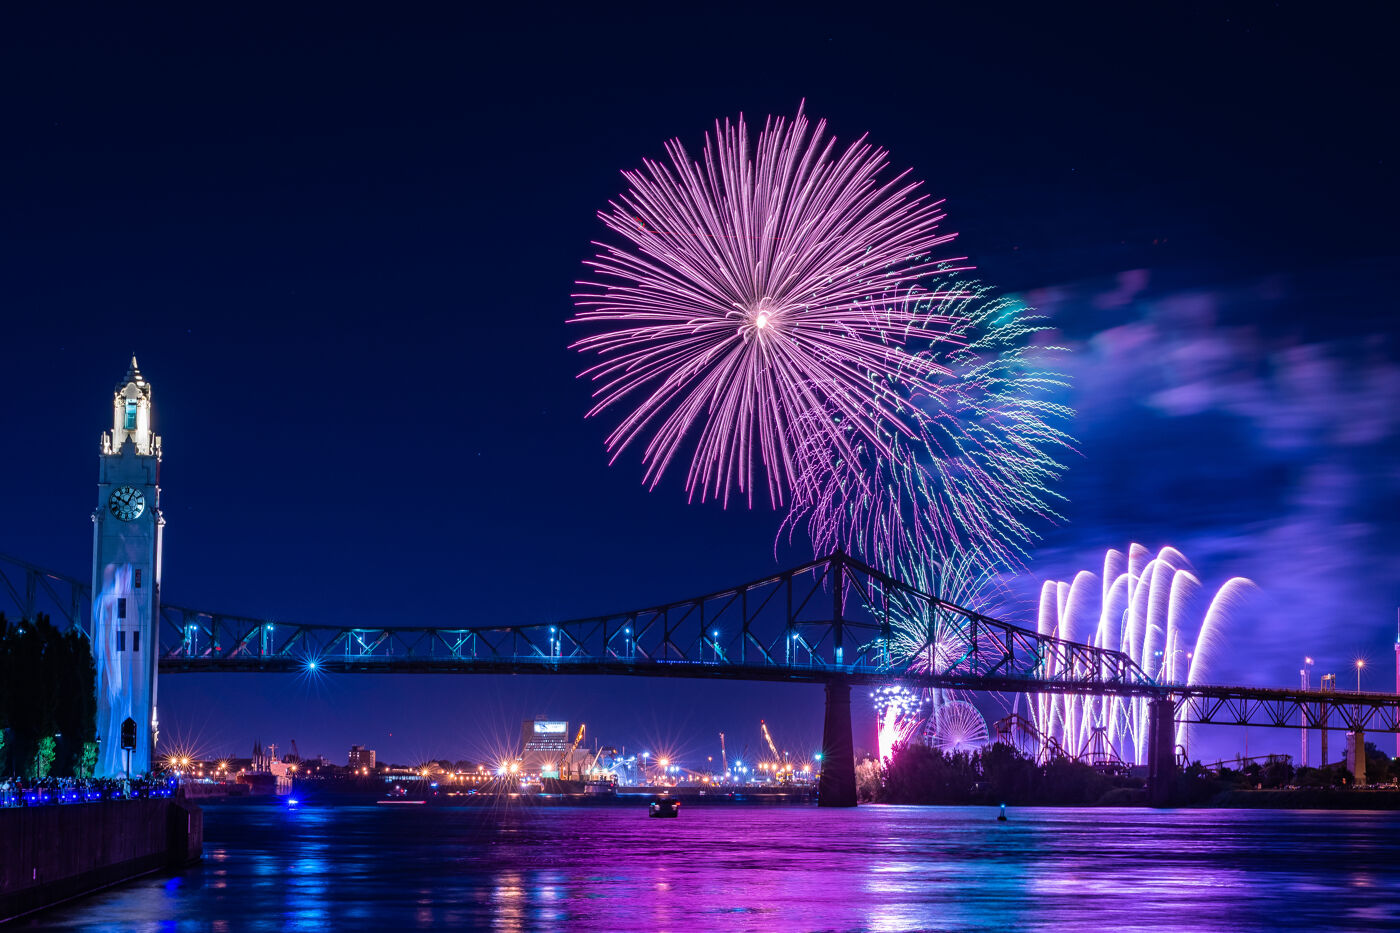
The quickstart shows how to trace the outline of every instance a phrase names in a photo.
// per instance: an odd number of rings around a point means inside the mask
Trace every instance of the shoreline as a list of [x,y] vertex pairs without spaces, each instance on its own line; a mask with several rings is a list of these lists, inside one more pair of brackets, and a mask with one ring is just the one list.
[[[1108,809],[1219,810],[1238,809],[1392,811],[1400,810],[1400,789],[1354,790],[1347,789],[1301,788],[1293,790],[1267,789],[1239,789],[1222,791],[1208,798],[1156,808],[1148,807],[1144,793],[1132,795],[1110,793],[1094,803],[1034,802],[1005,801],[1010,809]],[[816,795],[785,793],[686,794],[683,789],[670,788],[663,790],[637,790],[612,796],[577,794],[498,794],[444,795],[424,800],[424,806],[469,809],[483,809],[504,806],[539,808],[564,807],[642,807],[661,792],[681,798],[683,805],[709,807],[781,806],[816,807]],[[304,789],[298,792],[296,807],[306,808],[376,806],[383,796],[359,793],[319,793]],[[236,806],[288,806],[287,796],[238,796],[201,798],[203,806],[230,803]],[[862,801],[859,806],[967,807],[996,809],[1002,801],[930,802]]]

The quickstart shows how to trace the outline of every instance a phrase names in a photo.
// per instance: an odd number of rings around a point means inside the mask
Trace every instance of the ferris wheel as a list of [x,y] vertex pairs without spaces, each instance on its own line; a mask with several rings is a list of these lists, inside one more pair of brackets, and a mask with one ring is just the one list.
[[964,700],[950,700],[937,705],[930,714],[926,728],[926,741],[932,747],[940,751],[950,753],[976,751],[988,744],[989,735],[985,719],[973,704]]

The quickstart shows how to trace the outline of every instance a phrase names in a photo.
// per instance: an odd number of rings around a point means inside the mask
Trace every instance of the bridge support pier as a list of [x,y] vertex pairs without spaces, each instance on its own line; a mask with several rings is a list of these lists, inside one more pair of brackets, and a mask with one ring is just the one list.
[[1176,702],[1170,698],[1160,697],[1149,701],[1148,707],[1147,780],[1147,794],[1149,806],[1166,807],[1171,805],[1175,780],[1175,724]]
[[852,807],[857,805],[857,796],[850,705],[851,688],[849,682],[840,680],[827,682],[821,769],[818,786],[818,804],[822,807]]
[[1347,770],[1351,771],[1356,786],[1367,784],[1366,769],[1365,734],[1360,730],[1346,732],[1345,749],[1345,762]]

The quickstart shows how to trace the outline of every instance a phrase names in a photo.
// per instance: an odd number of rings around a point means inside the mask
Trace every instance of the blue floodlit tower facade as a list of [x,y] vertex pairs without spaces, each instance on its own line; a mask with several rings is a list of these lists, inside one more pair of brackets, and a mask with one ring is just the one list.
[[[96,663],[99,755],[95,773],[101,778],[149,773],[153,759],[157,728],[156,701],[159,594],[164,520],[159,508],[159,470],[162,442],[152,429],[151,386],[143,377],[133,355],[128,372],[114,392],[112,430],[102,435],[99,461],[98,500],[93,516],[92,646]],[[127,743],[123,743],[123,725],[129,718],[133,725],[127,726]]]

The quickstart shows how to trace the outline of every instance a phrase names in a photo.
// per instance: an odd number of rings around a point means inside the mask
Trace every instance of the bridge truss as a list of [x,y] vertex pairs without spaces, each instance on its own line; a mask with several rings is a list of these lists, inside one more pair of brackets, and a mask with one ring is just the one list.
[[[555,674],[595,674],[820,683],[904,683],[909,686],[1007,693],[1063,693],[1175,699],[1178,721],[1205,724],[1324,728],[1400,733],[1400,696],[1157,683],[1125,654],[1055,638],[962,608],[890,577],[841,552],[739,586],[668,604],[558,622],[429,627],[316,625],[214,612],[169,603],[160,605],[160,673],[269,672]],[[7,596],[21,619],[43,612],[87,634],[92,602],[88,583],[0,554],[0,597]]]
[[611,673],[649,676],[823,682],[839,677],[862,683],[898,679],[916,685],[996,689],[1048,688],[1077,692],[1117,691],[1156,694],[1156,684],[1125,654],[1054,638],[967,610],[899,582],[840,552],[736,587],[657,606],[552,623],[450,627],[342,627],[292,624],[162,605],[161,671],[302,670],[314,662],[318,670],[353,672]]

